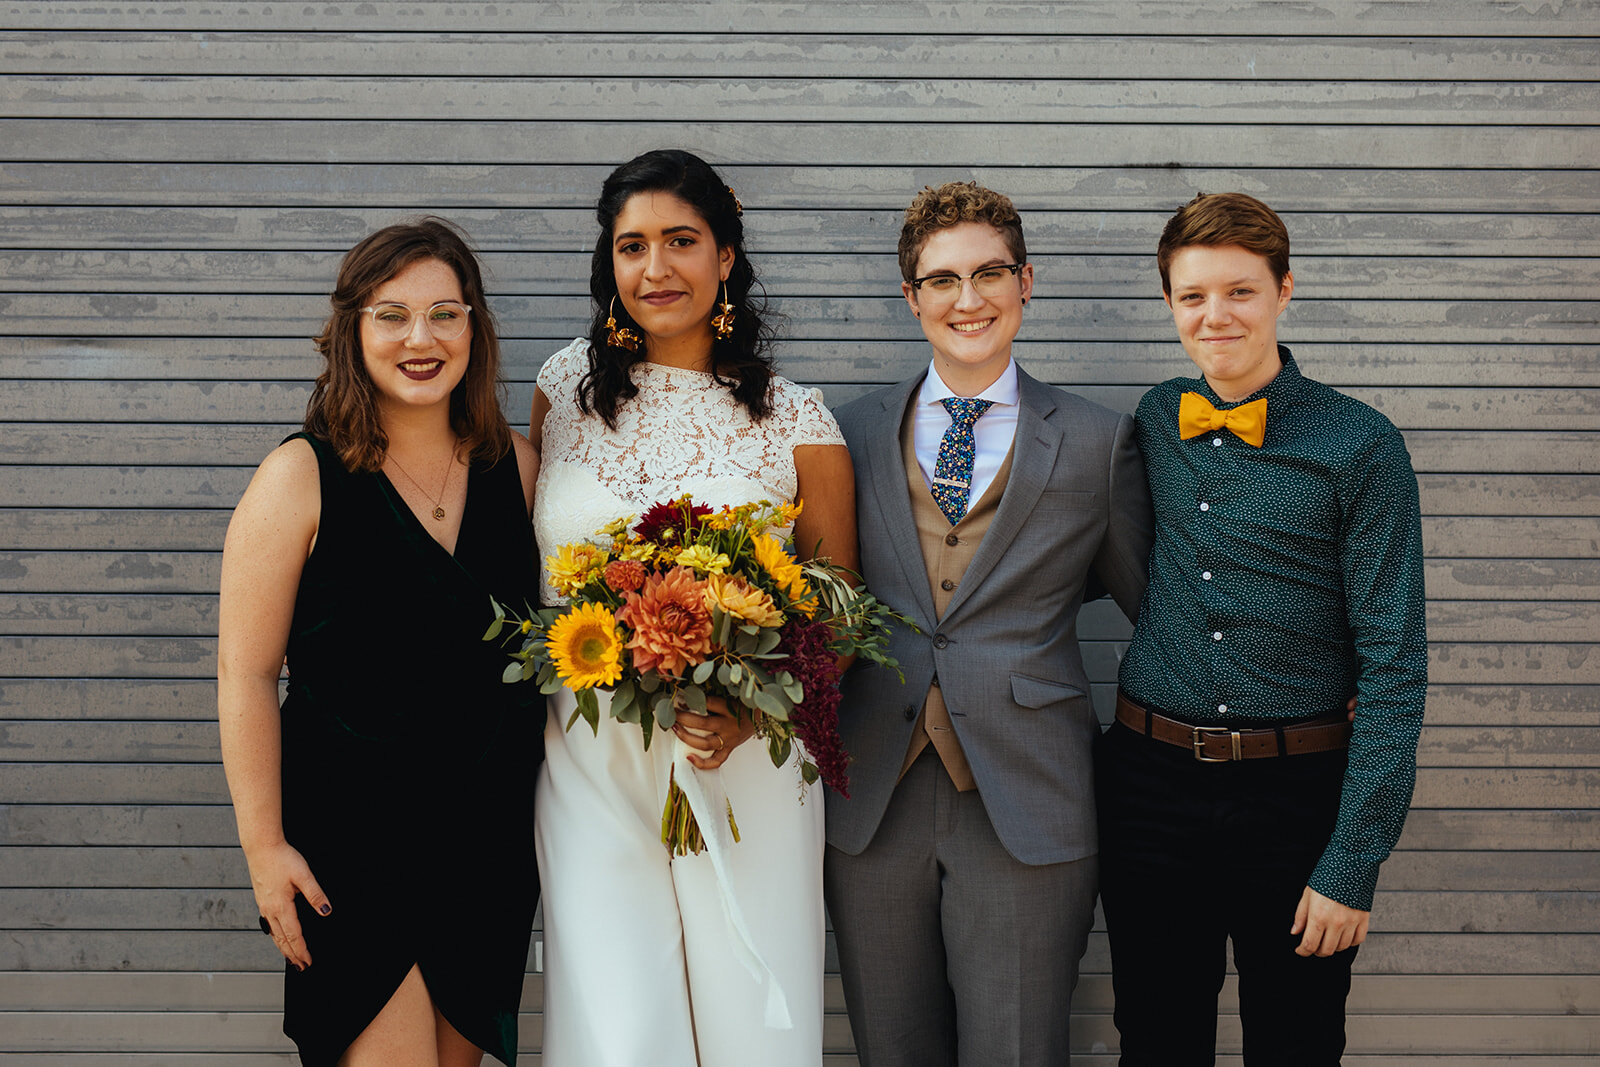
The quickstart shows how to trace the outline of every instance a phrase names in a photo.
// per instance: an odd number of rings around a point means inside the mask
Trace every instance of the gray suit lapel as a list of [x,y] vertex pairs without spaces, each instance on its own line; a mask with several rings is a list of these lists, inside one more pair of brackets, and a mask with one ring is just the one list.
[[1046,420],[1057,407],[1051,390],[1019,368],[1019,414],[1013,448],[1012,470],[993,521],[945,610],[946,619],[954,615],[1000,561],[1026,525],[1054,467],[1063,439],[1062,428]]
[[[914,620],[921,627],[931,630],[936,617],[908,492],[908,475],[902,453],[900,434],[910,397],[920,384],[922,375],[884,395],[884,415],[873,429],[867,448],[873,492],[877,503],[876,520],[880,528],[869,535],[886,541],[902,570],[904,582],[915,601],[920,617]],[[866,516],[858,516],[858,522],[865,523]]]

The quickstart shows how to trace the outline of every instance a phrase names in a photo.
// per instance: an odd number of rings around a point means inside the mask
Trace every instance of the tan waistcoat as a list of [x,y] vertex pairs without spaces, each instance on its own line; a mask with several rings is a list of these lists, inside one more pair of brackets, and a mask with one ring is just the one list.
[[[907,417],[902,428],[901,441],[911,503],[936,614],[941,618],[996,513],[1012,467],[1012,451],[1008,453],[998,473],[979,501],[968,510],[959,523],[952,526],[934,499],[919,466],[914,447],[913,418]],[[902,777],[930,742],[959,792],[977,788],[971,770],[953,727],[935,674],[912,734],[911,742],[900,772]]]

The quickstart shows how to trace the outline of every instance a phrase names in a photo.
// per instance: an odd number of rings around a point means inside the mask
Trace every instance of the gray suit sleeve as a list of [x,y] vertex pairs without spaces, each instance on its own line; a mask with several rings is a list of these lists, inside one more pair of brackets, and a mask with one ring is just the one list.
[[1094,579],[1110,594],[1130,620],[1135,620],[1147,585],[1149,556],[1154,534],[1153,513],[1143,461],[1135,440],[1135,423],[1131,416],[1124,414],[1119,418],[1109,458],[1108,483],[1108,527],[1091,567]]

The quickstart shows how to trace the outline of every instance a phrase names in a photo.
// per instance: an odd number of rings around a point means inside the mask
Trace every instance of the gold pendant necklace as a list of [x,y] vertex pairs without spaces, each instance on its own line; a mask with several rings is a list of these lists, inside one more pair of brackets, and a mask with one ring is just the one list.
[[[452,449],[443,484],[439,493],[434,499],[434,506],[431,513],[433,518],[440,521],[445,519],[447,512],[442,506],[442,499],[447,490],[452,470],[455,465],[454,449]],[[427,498],[428,493],[405,469],[399,462],[397,458],[391,453],[386,456],[417,490]]]

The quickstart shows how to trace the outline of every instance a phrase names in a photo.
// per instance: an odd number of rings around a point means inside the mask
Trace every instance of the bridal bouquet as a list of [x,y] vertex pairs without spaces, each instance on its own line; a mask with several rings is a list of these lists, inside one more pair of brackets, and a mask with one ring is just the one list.
[[[888,623],[898,617],[855,582],[853,575],[821,558],[799,563],[774,532],[793,525],[801,505],[773,504],[765,500],[715,511],[684,496],[600,528],[593,540],[560,546],[546,561],[550,583],[570,604],[531,612],[524,620],[493,601],[495,618],[483,640],[495,640],[510,625],[509,644],[521,638],[503,675],[506,682],[533,680],[547,696],[568,686],[578,704],[565,729],[582,717],[598,731],[598,690],[610,693],[610,717],[639,726],[647,750],[657,727],[671,728],[680,709],[705,714],[708,696],[722,696],[738,714],[750,714],[775,766],[782,766],[800,742],[802,789],[820,779],[847,797],[847,761],[837,727],[839,658],[853,655],[890,667],[897,666],[887,654]],[[676,778],[676,762],[662,819],[662,841],[676,856],[704,849],[704,836]],[[725,805],[734,841],[739,837],[731,806]]]

